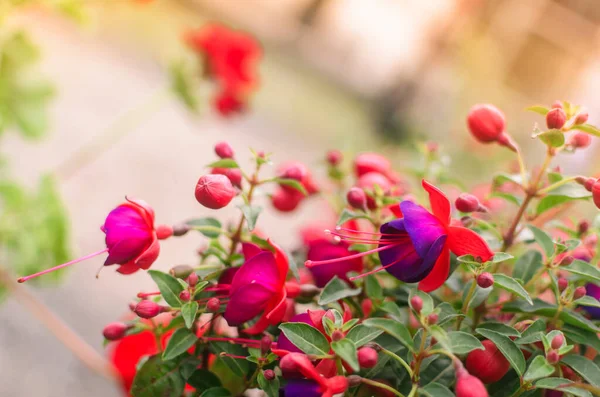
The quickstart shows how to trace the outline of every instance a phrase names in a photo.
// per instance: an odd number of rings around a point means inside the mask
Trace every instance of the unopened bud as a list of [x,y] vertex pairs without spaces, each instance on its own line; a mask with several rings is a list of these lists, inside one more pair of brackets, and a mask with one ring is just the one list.
[[575,125],[585,124],[587,121],[589,116],[588,113],[589,112],[583,111],[578,114],[577,115],[574,122]]
[[157,238],[157,239],[162,240],[166,239],[174,235],[174,230],[172,226],[166,225],[159,225],[155,227],[155,230]]
[[568,255],[561,259],[560,263],[559,261],[559,266],[567,266],[571,264],[574,260],[574,257],[570,255]]
[[189,290],[185,289],[179,295],[180,300],[184,302],[188,302],[190,299],[191,298],[191,294]]
[[348,204],[355,209],[365,210],[367,205],[367,198],[365,193],[363,189],[357,187],[353,187],[348,191],[346,196]]
[[546,357],[547,361],[552,365],[553,365],[559,362],[560,358],[560,357],[557,351],[553,350],[551,350],[547,353]]
[[218,174],[226,176],[234,186],[241,189],[242,187],[242,171],[238,168],[214,168],[211,170],[211,174]]
[[591,178],[583,176],[578,176],[575,178],[575,182],[583,186],[587,190],[591,192],[592,187],[596,180],[595,178]]
[[343,332],[339,330],[334,330],[331,336],[331,339],[334,341],[338,341],[344,338],[344,336]]
[[267,335],[266,335],[261,338],[260,345],[261,354],[265,356],[267,355],[271,348],[272,343],[272,339]]
[[208,312],[217,313],[220,309],[220,303],[219,299],[215,298],[211,298],[207,301],[206,308]]
[[142,300],[135,306],[134,311],[138,316],[145,319],[149,319],[155,317],[159,314],[164,311],[164,307],[150,300]]
[[585,220],[583,220],[579,222],[578,227],[578,234],[581,235],[582,235],[588,232],[590,227],[590,223],[587,221]]
[[234,152],[231,146],[226,142],[220,142],[215,145],[214,150],[218,157],[223,158],[233,158],[234,156]]
[[465,365],[468,372],[472,374],[485,383],[494,383],[500,380],[510,369],[510,364],[508,361],[493,342],[489,340],[483,340],[482,343],[484,350],[477,349],[470,352],[466,358]]
[[559,291],[562,292],[568,287],[568,280],[565,278],[559,278],[557,282]]
[[490,104],[480,104],[472,107],[469,112],[467,119],[467,124],[472,135],[479,141],[483,143],[487,143],[495,141],[501,136],[505,129],[505,116],[498,108]]
[[359,386],[362,382],[362,377],[361,377],[357,375],[351,375],[347,377],[349,387],[355,387]]
[[592,186],[591,193],[592,191],[592,196],[595,206],[600,209],[600,183],[597,179]]
[[457,378],[455,388],[455,393],[456,397],[488,397],[489,395],[485,386],[478,378],[472,375],[464,369],[461,365],[456,371],[456,376]]
[[566,121],[566,115],[565,111],[561,108],[554,108],[546,114],[546,122],[548,129],[561,129],[564,125]]
[[432,313],[427,317],[427,321],[429,325],[433,325],[437,323],[438,319],[438,314],[436,313]]
[[423,301],[420,297],[415,295],[410,300],[410,304],[413,309],[416,313],[420,313],[423,307]]
[[480,206],[479,200],[473,195],[466,193],[462,193],[455,201],[455,205],[457,209],[461,212],[469,213],[474,212],[479,210]]
[[591,136],[585,133],[581,132],[576,132],[572,135],[571,135],[568,141],[568,144],[574,148],[583,149],[588,147],[591,143]]
[[563,346],[565,339],[562,333],[555,335],[551,342],[551,345],[552,349],[558,350],[559,349]]
[[358,358],[359,364],[361,368],[367,368],[365,369],[373,368],[377,364],[378,360],[378,353],[373,349],[369,347],[363,347],[358,350]]
[[494,283],[494,278],[492,274],[488,272],[485,272],[480,274],[477,278],[477,285],[481,288],[487,288],[491,287]]
[[225,175],[217,174],[210,174],[208,175],[203,175],[198,181],[195,190],[195,196],[198,202],[207,208],[214,209],[219,209],[228,205],[236,194],[235,190],[230,180]]
[[586,295],[586,291],[585,287],[581,286],[576,288],[573,295],[573,299],[576,300],[581,298],[585,296]]
[[426,150],[430,153],[436,153],[439,149],[439,143],[430,141],[426,143]]
[[180,225],[175,225],[173,228],[173,235],[177,237],[182,236],[188,233],[191,229],[191,228],[189,225],[185,224],[178,224]]
[[563,109],[563,106],[562,101],[558,100],[555,100],[551,106],[551,108]]
[[276,375],[274,371],[270,369],[266,369],[263,374],[265,379],[268,381],[273,381],[276,377]]
[[194,272],[190,273],[187,279],[187,282],[191,287],[195,287],[197,284],[199,280],[199,276]]
[[169,274],[170,274],[174,277],[182,279],[185,279],[189,277],[193,271],[192,267],[188,265],[177,265],[175,266],[169,270]]
[[342,152],[338,150],[331,150],[327,152],[326,158],[328,163],[333,166],[336,166],[340,164],[343,158]]
[[127,331],[131,327],[121,322],[114,322],[107,325],[103,330],[103,334],[104,338],[110,341],[115,341],[120,339],[124,337]]

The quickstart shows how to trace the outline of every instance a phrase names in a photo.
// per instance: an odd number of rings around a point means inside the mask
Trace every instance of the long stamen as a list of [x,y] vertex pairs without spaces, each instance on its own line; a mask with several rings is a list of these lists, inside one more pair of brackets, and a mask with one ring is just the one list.
[[338,226],[334,229],[337,231],[344,231],[356,234],[363,234],[377,236],[395,236],[395,234],[388,233],[368,232],[345,228]]
[[304,265],[309,268],[314,266],[334,263],[353,259],[362,257],[373,253],[378,252],[392,248],[398,245],[396,244],[387,244],[387,245],[370,250],[365,252],[361,252],[356,254],[327,260],[319,261],[315,261],[307,260]]
[[51,272],[83,261],[102,254],[108,252],[108,248],[102,250],[68,262],[54,267],[49,269],[44,270],[27,276],[22,277],[17,280],[20,284],[31,279]]
[[229,284],[218,284],[212,287],[206,288],[205,287],[204,291],[215,291],[231,289]]
[[138,293],[137,296],[139,298],[144,298],[152,296],[160,295],[161,293],[160,291],[157,291],[153,292],[145,292],[147,293],[142,292]]
[[399,258],[393,262],[387,265],[377,268],[365,273],[352,277],[349,278],[350,282],[367,276],[378,272],[397,264],[398,263],[406,257],[409,253],[410,252],[407,252]]

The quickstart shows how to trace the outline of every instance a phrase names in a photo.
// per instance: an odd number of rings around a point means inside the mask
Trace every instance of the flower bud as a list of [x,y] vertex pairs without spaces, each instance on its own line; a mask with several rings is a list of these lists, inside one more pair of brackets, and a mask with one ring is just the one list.
[[283,377],[287,379],[293,378],[297,378],[300,374],[299,373],[298,367],[294,359],[293,355],[298,353],[292,353],[286,355],[280,359],[279,364]]
[[170,274],[174,277],[182,279],[185,279],[189,277],[193,271],[192,267],[188,265],[177,265],[175,266],[169,270],[169,274]]
[[174,232],[173,227],[172,227],[168,225],[159,225],[155,227],[155,231],[157,236],[157,239],[162,240],[166,239],[172,236]]
[[270,369],[266,369],[263,374],[265,379],[268,381],[273,381],[276,377],[276,375],[274,371]]
[[574,257],[570,255],[567,255],[560,260],[559,265],[560,266],[567,266],[571,264],[574,260]]
[[372,300],[367,298],[368,299],[364,299],[361,304],[361,308],[363,313],[363,318],[369,318],[372,311],[373,305],[373,304]]
[[191,272],[187,279],[188,286],[189,284],[191,287],[195,287],[197,284],[199,280],[199,276],[194,272]]
[[484,346],[484,350],[477,349],[472,351],[469,353],[465,362],[466,369],[475,376],[485,383],[493,383],[498,381],[507,373],[510,368],[510,364],[508,361],[491,340],[485,340],[481,342]]
[[455,205],[457,209],[461,212],[468,213],[478,211],[481,206],[477,197],[473,195],[466,193],[462,193],[455,201]]
[[410,304],[413,309],[416,313],[420,313],[422,309],[423,305],[423,301],[422,300],[419,296],[415,295],[410,300]]
[[378,358],[378,353],[373,349],[369,347],[361,347],[358,351],[358,358],[359,364],[361,368],[367,368],[365,369],[373,368],[377,364]]
[[583,149],[588,147],[591,143],[591,136],[585,133],[581,132],[575,132],[574,134],[570,136],[568,143],[574,148]]
[[597,179],[592,186],[592,189],[591,189],[593,201],[597,208],[600,208],[600,183]]
[[578,176],[575,178],[575,182],[583,186],[587,190],[591,192],[592,190],[593,185],[596,181],[596,179],[594,178],[582,176]]
[[235,195],[235,191],[230,180],[226,176],[218,174],[211,174],[203,176],[199,179],[195,189],[195,196],[198,202],[204,206],[211,209],[219,209],[228,205]]
[[497,140],[505,130],[505,116],[498,108],[490,104],[480,104],[472,107],[468,113],[467,122],[471,134],[479,141],[483,143],[489,143]]
[[220,142],[215,145],[214,150],[217,156],[221,158],[233,158],[234,156],[234,152],[231,146],[226,142]]
[[346,199],[348,203],[352,208],[362,210],[366,210],[367,202],[367,198],[365,192],[360,188],[356,187],[352,187],[347,193]]
[[366,174],[373,172],[385,175],[390,170],[391,166],[390,161],[382,155],[375,153],[363,153],[356,156],[354,160],[354,167],[356,175],[360,177]]
[[188,233],[191,229],[191,228],[189,225],[185,224],[178,224],[180,225],[175,225],[173,228],[173,235],[177,237],[182,236]]
[[332,166],[336,166],[340,164],[343,158],[343,155],[341,151],[337,150],[331,150],[327,152],[326,157],[327,162]]
[[110,341],[115,341],[120,339],[124,337],[127,331],[131,327],[121,322],[114,322],[108,324],[103,330],[103,334],[104,338]]
[[575,119],[574,124],[576,125],[585,124],[587,121],[589,116],[588,113],[589,112],[583,111],[579,113],[578,113]]
[[439,317],[437,313],[432,313],[427,317],[427,321],[429,325],[433,325],[437,323]]
[[560,357],[557,351],[555,350],[549,350],[546,356],[547,361],[552,365],[553,365],[559,362],[560,358]]
[[546,114],[546,122],[548,129],[561,129],[564,125],[566,121],[566,115],[565,111],[561,108],[554,108]]
[[334,341],[338,341],[344,338],[344,336],[343,332],[339,330],[334,330],[331,336],[331,339]]
[[576,300],[581,298],[586,295],[586,291],[585,287],[581,286],[576,288],[573,295],[573,299]]
[[474,376],[470,374],[462,367],[461,363],[458,369],[457,367],[456,374],[457,378],[455,388],[455,393],[456,397],[489,397],[487,390],[481,380]]
[[557,282],[559,291],[562,292],[568,287],[568,280],[565,278],[559,278]]
[[563,106],[562,101],[558,100],[556,100],[551,106],[551,108],[563,109]]
[[588,232],[590,227],[590,223],[587,221],[585,220],[583,220],[579,222],[578,227],[578,234],[581,235],[582,235]]
[[[380,187],[386,195],[391,190],[391,184],[389,180],[385,175],[375,172],[370,172],[365,174],[364,174],[358,179],[357,184],[358,187],[363,189],[374,190],[376,185]],[[375,209],[377,205],[375,201],[372,197],[367,197],[367,206],[371,209]]]
[[206,310],[209,312],[215,313],[219,311],[221,306],[220,303],[219,299],[213,297],[208,300],[206,306]]
[[269,352],[271,348],[272,343],[272,339],[267,335],[266,335],[261,338],[260,342],[260,346],[261,354],[265,357]]
[[552,349],[558,350],[559,349],[563,346],[565,339],[562,333],[560,334],[558,334],[552,339],[551,344]]
[[242,187],[242,174],[240,168],[214,168],[211,170],[211,174],[217,174],[226,176],[234,186],[241,189]]
[[191,298],[191,294],[189,290],[185,289],[179,295],[180,300],[184,302],[188,302]]
[[360,376],[356,375],[351,375],[347,377],[348,383],[348,384],[350,388],[359,386],[362,382],[362,378]]
[[280,188],[271,196],[271,200],[273,207],[281,212],[290,212],[296,209],[304,197],[301,192],[287,190]]
[[491,287],[494,283],[494,279],[492,274],[488,272],[485,272],[480,274],[477,278],[477,285],[481,288],[487,288]]
[[138,316],[145,319],[149,319],[155,317],[159,314],[164,311],[163,307],[153,301],[149,300],[142,300],[135,306],[134,311]]

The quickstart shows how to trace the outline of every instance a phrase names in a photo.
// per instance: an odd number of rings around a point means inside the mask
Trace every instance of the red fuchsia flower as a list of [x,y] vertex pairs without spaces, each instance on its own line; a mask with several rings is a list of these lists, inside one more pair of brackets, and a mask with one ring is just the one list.
[[207,76],[216,82],[219,86],[219,91],[214,99],[216,108],[222,116],[229,116],[242,112],[246,107],[247,98],[256,88],[259,80],[257,67],[257,63],[263,53],[256,40],[244,33],[233,30],[218,24],[209,24],[197,30],[189,32],[186,36],[186,42],[191,48],[204,56]]
[[260,315],[258,321],[252,326],[243,331],[248,334],[258,334],[265,330],[269,325],[276,325],[281,321],[287,310],[287,296],[285,284],[289,266],[285,253],[269,239],[268,241],[274,252],[263,250],[251,243],[243,243],[243,249],[245,261],[233,277],[229,291],[229,300],[224,316],[230,326],[238,326]]
[[[305,263],[307,267],[329,264],[364,256],[377,252],[383,267],[350,279],[352,280],[384,269],[398,279],[407,283],[419,283],[419,289],[428,292],[439,288],[448,277],[450,266],[450,251],[458,256],[470,254],[485,262],[492,258],[493,254],[485,241],[477,233],[464,227],[450,225],[450,200],[437,188],[423,179],[423,188],[428,192],[432,212],[410,201],[404,201],[399,205],[404,218],[394,220],[381,226],[380,233],[372,233],[373,238],[356,237],[336,232],[333,234],[349,242],[376,244],[377,248],[347,257],[315,262],[310,260]],[[356,233],[355,231],[340,228],[338,229]]]
[[280,366],[286,369],[285,373],[296,372],[307,378],[307,380],[295,379],[289,379],[286,385],[284,393],[286,397],[331,397],[337,394],[344,393],[348,387],[348,382],[346,378],[342,376],[325,377],[320,374],[306,355],[299,353],[290,353],[281,360]]
[[[362,258],[358,258],[354,257],[345,261],[341,260],[329,266],[317,266],[309,268],[317,287],[322,288],[335,276],[345,281],[349,282],[347,273],[352,272],[360,273],[363,268]],[[350,257],[353,253],[348,249],[349,245],[344,242],[336,243],[330,240],[324,239],[314,241],[310,244],[307,254],[307,259],[313,261],[320,261],[338,258]]]
[[122,274],[130,274],[142,269],[147,270],[157,259],[160,249],[159,240],[169,238],[173,233],[172,227],[164,225],[154,226],[155,215],[153,210],[145,201],[126,198],[126,202],[113,209],[107,217],[101,229],[106,235],[105,241],[107,248],[52,268],[24,277],[19,278],[17,282],[24,282],[30,279],[68,266],[107,252],[108,256],[103,266],[119,265],[118,272]]

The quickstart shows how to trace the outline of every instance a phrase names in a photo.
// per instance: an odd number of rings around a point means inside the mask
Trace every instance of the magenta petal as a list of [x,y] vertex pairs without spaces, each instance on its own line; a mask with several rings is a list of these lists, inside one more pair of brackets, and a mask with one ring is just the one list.
[[441,236],[446,235],[445,227],[440,222],[437,217],[430,213],[424,208],[409,201],[405,201],[399,204],[404,215],[404,226],[412,241],[415,249],[422,259],[429,253],[431,247]]
[[279,271],[273,254],[267,251],[263,251],[245,262],[236,273],[232,281],[231,288],[232,293],[246,285],[254,283],[259,284],[270,291],[274,291],[277,289],[277,285],[279,278]]
[[242,244],[243,255],[244,255],[246,261],[250,259],[263,251],[260,247],[252,243],[248,243],[246,242]]
[[[324,287],[336,274],[340,279],[347,280],[347,273],[353,271],[360,272],[362,269],[362,262],[361,257],[349,260],[343,260],[323,266],[314,266],[309,269],[315,281],[316,286],[320,288]],[[324,240],[321,240],[311,243],[307,255],[307,260],[319,261],[345,257],[352,254],[345,245],[339,244],[335,244],[329,241]]]
[[155,262],[159,255],[160,251],[160,246],[159,242],[156,238],[149,247],[136,259],[135,264],[142,269],[146,270]]
[[237,326],[255,317],[265,310],[268,302],[273,295],[273,292],[257,283],[247,284],[242,286],[234,293],[230,297],[224,316],[230,326]]
[[121,240],[110,248],[109,246],[109,254],[104,264],[106,266],[116,264],[124,264],[132,260],[142,254],[152,242],[152,237],[143,239],[135,238],[126,238]]

